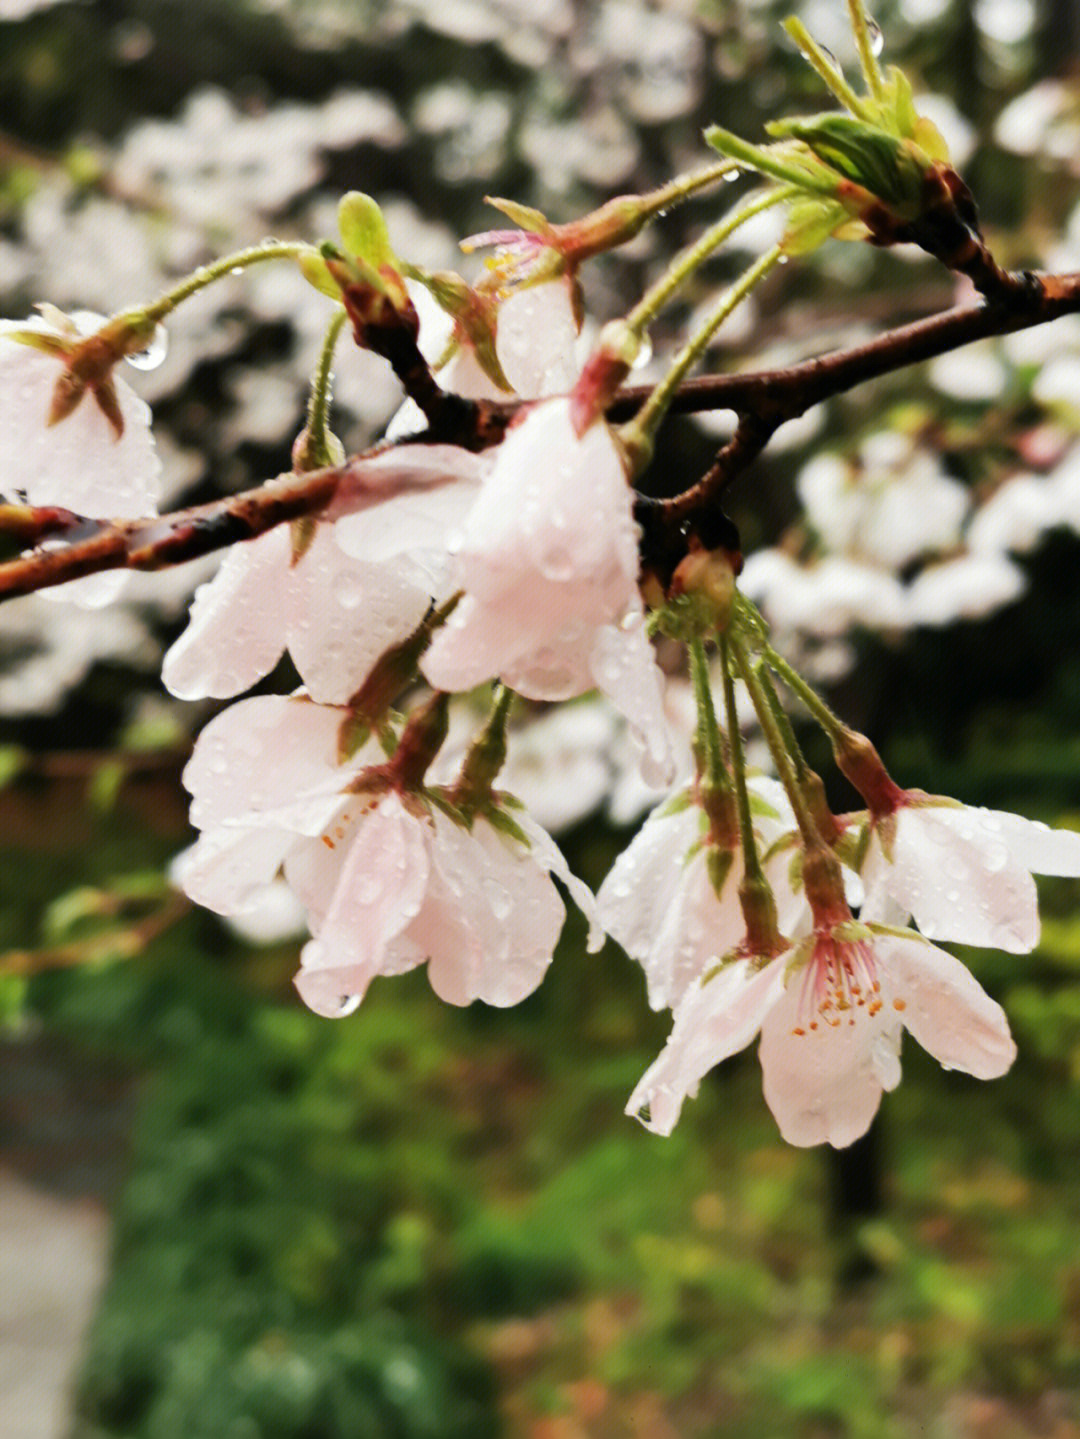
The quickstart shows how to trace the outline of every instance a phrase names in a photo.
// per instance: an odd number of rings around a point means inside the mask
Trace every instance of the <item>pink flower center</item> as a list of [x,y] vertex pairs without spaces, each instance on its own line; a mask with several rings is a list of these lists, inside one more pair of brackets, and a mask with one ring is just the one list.
[[824,1025],[834,1028],[857,1023],[855,1011],[863,1009],[872,1017],[882,1009],[881,991],[872,946],[865,942],[836,940],[830,930],[818,930],[815,940],[812,955],[804,970],[799,1005],[799,1024],[791,1032],[799,1037]]

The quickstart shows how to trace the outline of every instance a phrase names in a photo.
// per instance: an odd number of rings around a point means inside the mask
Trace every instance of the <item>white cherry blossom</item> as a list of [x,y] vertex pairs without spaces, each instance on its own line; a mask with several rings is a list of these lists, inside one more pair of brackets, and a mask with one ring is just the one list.
[[226,916],[247,919],[257,913],[280,870],[305,909],[314,938],[305,948],[297,983],[305,1002],[322,1014],[337,1016],[359,1001],[375,974],[398,973],[428,961],[432,988],[449,1003],[466,1004],[477,998],[498,1006],[516,1003],[541,982],[562,926],[565,909],[550,876],[557,875],[590,920],[592,940],[598,942],[592,895],[571,873],[551,838],[521,809],[508,810],[516,833],[481,812],[467,829],[421,795],[401,795],[371,772],[385,757],[373,742],[338,764],[338,736],[349,711],[298,697],[257,696],[227,708],[203,729],[183,776],[192,797],[191,820],[202,834],[175,865],[175,876],[192,899]]
[[1005,1015],[959,960],[914,934],[874,933],[863,925],[820,930],[760,968],[741,958],[694,982],[676,1011],[673,1031],[664,1050],[636,1087],[626,1109],[656,1133],[671,1134],[686,1097],[695,1095],[702,1077],[719,1062],[747,1046],[759,1032],[764,1095],[786,1141],[802,1147],[825,1143],[844,1148],[867,1131],[884,1091],[894,1089],[900,1078],[899,1048],[904,1028],[942,1065],[986,1080],[1006,1073],[1016,1055]]
[[[343,815],[334,831],[344,852],[324,914],[312,913],[313,940],[304,948],[296,984],[305,1004],[329,1018],[356,1008],[376,974],[399,974],[426,961],[432,990],[446,1002],[464,1006],[478,999],[501,1008],[520,1002],[539,985],[550,962],[564,920],[564,907],[550,876],[554,872],[569,887],[577,903],[591,916],[592,896],[571,874],[549,836],[517,811],[512,817],[528,839],[527,845],[495,828],[482,814],[467,829],[435,808],[423,813],[391,791],[358,816]],[[308,846],[305,884],[325,887],[329,866],[317,875],[315,862],[321,858]]]
[[926,938],[1002,949],[1014,953],[1028,952],[1037,944],[1040,932],[1036,889],[1032,873],[1080,877],[1080,833],[1056,829],[1006,812],[960,805],[948,799],[906,792],[894,812],[872,822],[870,842],[861,873],[866,890],[868,911],[876,913],[886,896],[913,918]]
[[[708,822],[692,791],[685,791],[651,813],[627,848],[618,857],[596,896],[601,925],[645,971],[650,1006],[654,1009],[677,1006],[695,979],[741,941],[745,927],[737,889],[744,873],[741,849],[734,849],[718,895],[710,876],[705,836]],[[775,781],[754,776],[748,783],[762,813],[755,817],[755,829],[764,850],[794,822],[781,786]],[[796,923],[805,901],[786,882],[786,861],[783,856],[770,869],[770,878],[775,880],[779,925],[783,933]]]
[[[162,674],[166,687],[179,698],[230,697],[248,688],[272,669],[287,647],[312,697],[322,703],[341,703],[355,693],[382,652],[414,631],[433,599],[444,595],[449,572],[444,540],[448,522],[463,519],[476,494],[483,469],[482,458],[450,446],[403,447],[366,461],[359,467],[372,481],[376,492],[365,497],[373,515],[368,545],[358,515],[316,525],[314,540],[296,562],[287,525],[231,549],[214,578],[198,589],[187,628],[166,655]],[[376,504],[379,483],[384,481],[389,498]],[[396,493],[414,483],[419,487],[411,493]]]
[[463,691],[496,676],[529,699],[563,700],[599,687],[640,733],[648,767],[659,776],[671,771],[670,743],[663,711],[661,678],[646,632],[638,584],[638,531],[632,515],[632,495],[614,438],[606,424],[598,420],[580,437],[575,433],[567,398],[540,403],[507,436],[466,523],[453,581],[465,595],[421,662],[426,677],[437,689]]
[[[18,322],[0,321],[0,452],[4,457],[3,488],[9,499],[21,493],[31,505],[55,505],[94,517],[135,517],[156,513],[161,471],[150,429],[150,410],[119,375],[113,381],[124,431],[119,437],[90,392],[60,423],[48,424],[54,389],[65,368],[64,358],[7,338],[11,331],[34,331],[70,340],[73,335],[93,333],[101,317],[75,316],[80,324],[67,333],[37,316]],[[86,577],[44,592],[52,599],[74,600],[91,608],[113,601],[125,584],[125,574],[108,573]]]

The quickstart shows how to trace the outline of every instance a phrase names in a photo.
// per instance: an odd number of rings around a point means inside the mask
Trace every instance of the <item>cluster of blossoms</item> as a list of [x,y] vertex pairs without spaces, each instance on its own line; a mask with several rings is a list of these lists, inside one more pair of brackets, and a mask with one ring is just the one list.
[[[287,650],[303,684],[298,694],[241,698],[204,727],[184,776],[199,840],[176,864],[177,877],[192,899],[237,920],[259,916],[283,876],[311,930],[295,983],[306,1004],[330,1018],[353,1011],[374,979],[426,964],[432,989],[449,1003],[517,1004],[542,981],[564,921],[558,879],[588,919],[591,948],[608,933],[643,967],[650,1004],[673,1012],[671,1040],[630,1097],[628,1110],[666,1134],[707,1070],[759,1036],[766,1100],[790,1143],[847,1145],[864,1133],[899,1072],[904,1028],[944,1065],[987,1079],[1006,1072],[1015,1054],[1004,1013],[938,939],[1026,952],[1039,938],[1033,872],[1080,876],[1080,836],[897,787],[868,741],[843,725],[778,651],[738,580],[743,561],[732,525],[707,507],[667,528],[633,488],[673,394],[715,329],[772,267],[835,236],[921,243],[940,259],[1007,287],[972,227],[964,191],[935,128],[915,115],[903,76],[879,74],[864,22],[860,37],[872,95],[859,99],[829,70],[850,114],[775,126],[776,145],[754,148],[719,130],[711,139],[730,159],[645,197],[625,197],[568,226],[504,202],[518,229],[473,238],[500,248],[477,284],[400,260],[375,202],[352,193],[339,208],[340,240],[317,248],[271,241],[207,268],[153,304],[99,321],[52,311],[0,332],[0,445],[11,457],[0,523],[43,547],[23,559],[44,575],[69,552],[87,556],[55,595],[86,606],[113,599],[124,575],[90,573],[107,552],[135,567],[194,553],[222,516],[238,543],[195,597],[187,627],[164,659],[165,686],[182,699],[232,699],[267,677]],[[258,505],[154,519],[157,474],[147,409],[115,374],[118,361],[143,354],[164,315],[223,274],[262,259],[289,259],[333,307],[291,473],[266,487]],[[559,703],[597,692],[624,718],[642,783],[664,796],[593,897],[505,780],[512,700]],[[757,170],[772,186],[714,225],[629,313],[580,355],[582,262],[636,235],[650,218],[737,164]],[[788,218],[780,239],[733,284],[628,425],[618,429],[607,416],[658,308],[742,222],[783,203]],[[389,362],[410,396],[382,448],[349,461],[328,426],[331,359],[346,323],[360,347]],[[806,503],[841,543],[902,565],[911,543],[883,500],[845,492],[844,477],[824,465],[803,475]],[[865,810],[835,815],[801,752],[773,679],[822,725]],[[910,468],[906,485],[943,546],[955,538],[967,502],[947,477]],[[451,699],[490,686],[490,715],[476,734],[451,744]],[[681,689],[659,665],[655,635],[684,648],[691,681]],[[444,319],[441,354],[421,332],[418,296],[431,293]],[[751,713],[773,778],[748,766],[742,730]],[[818,69],[819,52],[793,21],[792,31]]]

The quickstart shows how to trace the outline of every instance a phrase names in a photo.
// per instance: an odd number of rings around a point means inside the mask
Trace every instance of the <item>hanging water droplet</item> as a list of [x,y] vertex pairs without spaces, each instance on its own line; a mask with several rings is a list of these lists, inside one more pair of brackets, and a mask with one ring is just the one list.
[[783,254],[778,257],[778,264],[782,265],[786,265],[789,261],[790,257],[786,254]]
[[631,365],[632,371],[640,370],[649,364],[653,355],[653,349],[651,341],[648,336],[644,336],[641,341],[639,349]]
[[158,368],[165,360],[168,350],[168,337],[164,325],[158,324],[150,341],[144,349],[126,356],[127,363],[136,369],[148,371]]
[[820,52],[830,66],[839,73],[841,69],[839,61],[833,52],[822,44],[819,48]]
[[743,172],[739,167],[735,167],[723,173],[722,179],[727,183],[734,183],[743,177]]
[[876,21],[868,17],[867,24],[867,32],[872,53],[877,56],[882,53],[884,46],[884,36],[881,28]]

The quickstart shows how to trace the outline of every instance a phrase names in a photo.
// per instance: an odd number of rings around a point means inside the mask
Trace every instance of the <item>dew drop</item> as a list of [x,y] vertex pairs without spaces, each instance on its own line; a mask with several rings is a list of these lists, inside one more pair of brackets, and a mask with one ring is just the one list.
[[875,20],[868,18],[867,23],[867,31],[872,53],[877,56],[882,53],[884,46],[884,36],[881,28]]
[[736,182],[742,178],[743,171],[737,167],[725,172],[722,176],[723,181],[730,184]]
[[[635,371],[640,370],[649,364],[653,356],[653,347],[650,338],[646,336],[641,339],[640,347],[631,365],[631,369]],[[725,179],[736,178],[738,177],[725,175]]]
[[783,254],[778,257],[777,263],[781,265],[785,265],[789,263],[790,256],[786,254]]
[[158,368],[165,360],[168,350],[168,337],[164,325],[158,324],[150,341],[144,349],[126,356],[127,363],[135,369],[147,371]]
[[569,580],[574,572],[574,557],[569,547],[562,545],[555,545],[546,550],[540,561],[539,568],[544,577],[552,581],[561,583]]
[[822,44],[819,48],[822,55],[833,69],[839,72],[841,67],[837,58],[833,52]]
[[512,904],[510,895],[505,886],[491,878],[483,880],[482,887],[492,913],[497,920],[506,920],[511,910]]
[[350,610],[356,609],[360,605],[363,595],[363,589],[355,575],[348,572],[342,572],[336,579],[333,586],[333,590],[336,600],[343,609]]

